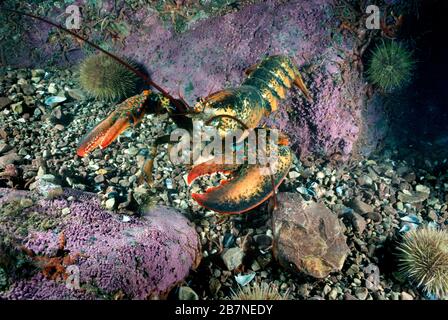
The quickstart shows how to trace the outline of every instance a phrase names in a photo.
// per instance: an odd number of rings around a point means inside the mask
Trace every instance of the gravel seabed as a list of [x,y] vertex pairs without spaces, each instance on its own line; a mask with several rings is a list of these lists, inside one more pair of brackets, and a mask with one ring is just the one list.
[[[190,274],[185,284],[193,289],[201,299],[223,299],[239,288],[234,275],[256,273],[253,283],[268,283],[278,288],[281,293],[289,292],[289,299],[369,299],[405,300],[426,298],[422,293],[397,274],[391,250],[395,245],[404,223],[400,218],[414,213],[422,223],[430,223],[446,230],[448,214],[448,177],[445,164],[427,161],[421,168],[401,160],[393,160],[395,152],[385,151],[368,159],[345,163],[340,163],[314,158],[295,160],[292,168],[279,191],[298,192],[307,200],[321,201],[345,223],[347,243],[351,251],[341,272],[332,274],[324,279],[315,279],[282,268],[273,260],[271,244],[272,240],[271,219],[266,203],[246,214],[237,216],[222,216],[199,207],[190,197],[190,193],[217,183],[219,176],[201,179],[190,188],[185,183],[186,167],[173,165],[169,160],[166,146],[159,149],[154,168],[155,187],[137,186],[144,152],[154,138],[169,132],[176,126],[165,116],[147,116],[140,125],[124,133],[119,139],[104,150],[98,149],[83,159],[76,155],[77,144],[89,130],[113,110],[115,104],[90,100],[77,88],[76,73],[69,70],[4,70],[0,74],[0,97],[9,97],[0,101],[0,186],[23,188],[31,183],[36,175],[46,173],[53,174],[62,186],[96,192],[105,200],[115,198],[107,204],[119,214],[136,215],[136,208],[157,203],[180,208],[195,224],[202,241],[203,259],[198,269]],[[232,247],[242,248],[244,264],[237,270],[228,270],[222,256],[223,250]],[[44,101],[51,96],[65,96],[66,100],[56,106],[47,106]],[[372,271],[379,270],[379,283],[372,281]]]

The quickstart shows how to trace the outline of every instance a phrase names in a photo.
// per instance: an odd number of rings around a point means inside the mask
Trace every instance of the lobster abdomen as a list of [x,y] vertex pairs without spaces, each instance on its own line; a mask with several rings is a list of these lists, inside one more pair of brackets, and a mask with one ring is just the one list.
[[243,85],[252,86],[258,89],[265,102],[265,106],[268,110],[270,112],[277,110],[279,101],[285,98],[287,91],[291,88],[293,84],[297,84],[301,88],[305,95],[309,98],[309,94],[308,91],[304,85],[297,67],[291,59],[286,56],[276,55],[274,56],[270,56],[261,61],[249,74],[247,78],[242,84]]

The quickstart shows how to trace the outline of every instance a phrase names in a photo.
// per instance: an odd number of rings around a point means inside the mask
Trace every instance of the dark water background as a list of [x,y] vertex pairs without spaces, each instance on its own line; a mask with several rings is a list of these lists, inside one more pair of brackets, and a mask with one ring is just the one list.
[[448,156],[448,1],[423,1],[417,15],[406,21],[403,36],[410,44],[414,43],[416,48],[414,54],[418,62],[414,81],[405,91],[393,97],[388,107],[391,118],[391,138],[389,142],[398,146],[402,156],[406,157],[438,159],[442,160]]

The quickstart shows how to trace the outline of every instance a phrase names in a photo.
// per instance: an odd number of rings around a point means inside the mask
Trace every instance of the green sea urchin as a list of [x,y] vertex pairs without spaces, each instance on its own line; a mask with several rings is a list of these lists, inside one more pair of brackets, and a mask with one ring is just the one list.
[[288,294],[283,295],[278,292],[277,288],[266,284],[267,283],[262,283],[261,285],[257,284],[250,286],[241,287],[236,293],[234,292],[231,297],[232,300],[288,300]]
[[448,295],[448,232],[439,230],[431,229],[427,227],[414,230],[405,235],[402,243],[399,247],[399,261],[400,273],[406,278],[408,278],[419,287],[423,288],[426,293],[440,297],[444,297]]
[[[95,98],[112,101],[128,97],[136,93],[138,78],[132,71],[107,56],[103,54],[88,56],[80,65],[80,83],[83,89]],[[132,64],[131,62],[127,61],[128,63]]]
[[387,92],[390,92],[404,87],[411,81],[415,64],[412,53],[396,42],[392,41],[388,41],[381,44],[374,49],[372,55],[367,71],[368,78],[370,82],[378,86]]

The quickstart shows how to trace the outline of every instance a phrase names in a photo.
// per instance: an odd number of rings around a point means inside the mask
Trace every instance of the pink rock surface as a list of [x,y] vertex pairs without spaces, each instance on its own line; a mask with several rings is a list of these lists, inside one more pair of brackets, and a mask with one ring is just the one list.
[[[65,190],[63,197],[51,200],[35,199],[34,205],[26,209],[23,214],[35,211],[46,217],[51,217],[58,222],[57,227],[45,232],[41,231],[30,231],[27,237],[23,239],[23,245],[38,255],[53,256],[58,247],[59,234],[63,233],[66,239],[66,248],[71,255],[82,254],[75,265],[79,268],[81,290],[70,290],[65,287],[65,282],[55,281],[47,279],[40,273],[35,273],[31,278],[20,280],[13,284],[9,291],[0,293],[0,297],[11,299],[94,299],[109,298],[118,293],[124,294],[124,298],[135,299],[164,298],[171,288],[186,277],[191,269],[198,265],[200,258],[200,244],[195,229],[181,213],[173,209],[161,206],[151,209],[140,218],[134,217],[128,222],[121,221],[119,216],[101,208],[96,195],[69,190]],[[31,197],[30,193],[13,191],[9,189],[0,189],[0,207],[15,197]],[[70,213],[64,216],[62,212],[62,208],[70,208]],[[73,196],[75,200],[67,201],[68,196]]]

